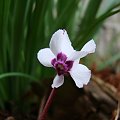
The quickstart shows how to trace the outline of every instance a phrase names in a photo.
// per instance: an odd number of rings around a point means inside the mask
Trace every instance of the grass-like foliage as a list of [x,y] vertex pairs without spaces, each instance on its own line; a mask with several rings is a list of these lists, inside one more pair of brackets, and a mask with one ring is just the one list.
[[69,0],[0,0],[0,106],[4,108],[4,102],[12,100],[17,101],[23,94],[29,90],[31,81],[40,81],[46,77],[50,78],[51,73],[39,64],[38,59],[37,61],[36,55],[39,49],[44,47],[48,47],[48,44],[53,33],[60,28],[66,29],[71,39],[74,44],[73,45],[79,49],[88,41],[91,39],[105,19],[119,12],[120,12],[120,0],[107,0],[101,1],[103,0]]

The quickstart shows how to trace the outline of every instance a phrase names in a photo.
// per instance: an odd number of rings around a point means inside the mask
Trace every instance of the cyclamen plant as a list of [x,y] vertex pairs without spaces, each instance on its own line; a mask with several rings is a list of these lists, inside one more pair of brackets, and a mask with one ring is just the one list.
[[57,88],[61,86],[64,82],[64,77],[66,74],[70,74],[70,75],[73,79],[75,83],[78,88],[82,88],[84,86],[82,85],[87,85],[91,77],[91,71],[85,66],[81,64],[79,64],[80,58],[84,57],[89,54],[92,53],[94,53],[96,48],[96,44],[95,44],[94,40],[91,40],[85,44],[81,50],[79,51],[74,50],[74,49],[71,44],[70,40],[66,31],[67,30],[63,30],[59,29],[61,30],[56,31],[53,35],[50,41],[50,45],[49,43],[50,48],[46,48],[42,49],[38,52],[37,57],[40,63],[45,66],[48,67],[52,67],[56,70],[57,74],[55,77],[51,86],[53,89],[50,95],[41,115],[39,115],[38,120],[44,120],[46,116],[48,108],[49,108],[51,101],[55,92],[55,88]]

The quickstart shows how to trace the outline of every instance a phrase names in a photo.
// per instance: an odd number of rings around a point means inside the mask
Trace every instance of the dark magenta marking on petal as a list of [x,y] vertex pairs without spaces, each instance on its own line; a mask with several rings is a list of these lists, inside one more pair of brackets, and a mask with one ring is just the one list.
[[64,61],[64,63],[67,59],[67,56],[61,52],[57,54],[57,60]]
[[70,70],[71,69],[73,65],[73,61],[66,61],[65,64],[67,65],[68,69],[69,72]]
[[54,66],[57,60],[56,59],[55,57],[53,60],[52,58],[51,64]]
[[58,75],[62,75],[63,74],[67,71],[67,67],[65,63],[62,61],[58,61],[54,64],[56,65],[54,66],[58,74]]
[[75,61],[69,61],[71,60],[67,61],[65,60],[67,60],[67,56],[61,52],[57,54],[57,58],[52,59],[51,63],[56,70],[59,76],[60,75],[64,75],[69,72],[73,65],[73,62]]

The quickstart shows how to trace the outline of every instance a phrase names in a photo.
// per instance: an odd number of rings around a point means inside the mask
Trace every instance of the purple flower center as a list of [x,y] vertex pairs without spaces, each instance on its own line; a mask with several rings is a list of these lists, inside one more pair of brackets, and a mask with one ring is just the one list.
[[58,74],[59,75],[63,75],[69,72],[73,65],[73,61],[68,60],[67,62],[67,56],[61,52],[57,54],[57,58],[52,59],[51,63],[56,70]]

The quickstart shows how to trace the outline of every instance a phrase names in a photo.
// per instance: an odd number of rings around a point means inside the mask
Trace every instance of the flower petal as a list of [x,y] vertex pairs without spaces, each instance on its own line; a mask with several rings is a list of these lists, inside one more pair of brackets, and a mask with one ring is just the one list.
[[82,51],[75,51],[70,55],[68,59],[70,60],[74,60],[79,59],[86,56],[86,55],[90,53],[94,53],[96,48],[96,45],[94,41],[95,40],[91,40],[85,44],[81,50]]
[[79,62],[79,59],[87,55],[88,53],[84,51],[74,51],[68,58],[67,60],[72,60],[73,61],[78,60]]
[[55,58],[55,57],[51,50],[49,48],[45,48],[43,49],[42,49],[38,52],[37,57],[40,63],[45,66],[48,67],[52,67],[51,61],[53,61],[51,60]]
[[60,75],[56,75],[56,76],[53,81],[52,88],[57,88],[61,86],[64,82],[64,76],[62,75],[58,76]]
[[82,88],[84,84],[87,85],[91,77],[91,71],[85,66],[81,64],[79,64],[76,62],[74,62],[73,66],[70,72],[70,74],[73,79],[74,80],[77,87]]
[[94,53],[96,48],[96,45],[93,39],[91,40],[85,44],[81,50],[82,51],[84,51],[88,53]]
[[67,33],[66,30],[59,30],[55,32],[52,37],[49,45],[52,52],[57,56],[57,54],[61,52],[67,55],[68,57],[74,50],[72,46],[71,47],[71,42],[70,41]]

